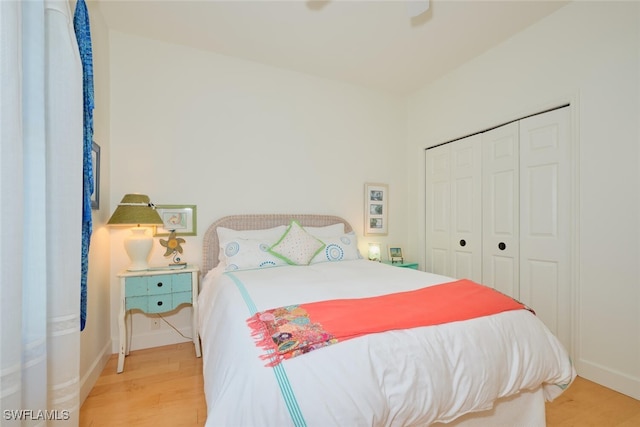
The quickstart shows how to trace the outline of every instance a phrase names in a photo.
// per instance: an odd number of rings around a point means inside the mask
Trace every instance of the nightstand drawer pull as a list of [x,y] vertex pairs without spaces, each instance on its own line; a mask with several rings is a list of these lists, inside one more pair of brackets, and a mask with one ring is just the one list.
[[462,241],[461,239],[459,243],[460,245],[460,246],[464,247],[466,244],[466,242],[463,238]]
[[157,304],[158,306],[162,306],[163,305],[163,301],[158,301]]
[[158,282],[157,285],[157,287],[162,287],[163,286],[163,282]]

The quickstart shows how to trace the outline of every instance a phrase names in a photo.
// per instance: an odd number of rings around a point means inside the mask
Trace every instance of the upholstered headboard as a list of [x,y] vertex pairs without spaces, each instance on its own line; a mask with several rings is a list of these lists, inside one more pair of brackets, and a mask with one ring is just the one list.
[[281,225],[288,225],[292,219],[296,220],[303,226],[313,226],[317,227],[330,225],[338,223],[343,223],[345,227],[345,232],[349,232],[353,231],[351,225],[341,217],[328,215],[298,214],[249,214],[245,215],[237,215],[227,216],[219,219],[210,225],[204,235],[203,240],[203,251],[202,274],[205,275],[219,263],[219,242],[216,230],[219,226],[236,230],[252,230],[272,228]]

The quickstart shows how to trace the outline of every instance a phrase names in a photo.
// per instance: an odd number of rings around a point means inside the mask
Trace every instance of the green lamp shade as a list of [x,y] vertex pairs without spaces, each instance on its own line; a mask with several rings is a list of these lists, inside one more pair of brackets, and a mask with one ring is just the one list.
[[154,207],[147,195],[137,194],[126,194],[106,224],[112,226],[135,226],[131,230],[131,234],[124,241],[125,250],[129,256],[131,263],[127,270],[132,271],[148,270],[148,260],[153,244],[153,238],[147,234],[145,226],[162,225],[163,223],[160,216]]
[[153,207],[148,196],[141,194],[126,194],[108,221],[107,225],[157,225],[163,224],[161,217]]

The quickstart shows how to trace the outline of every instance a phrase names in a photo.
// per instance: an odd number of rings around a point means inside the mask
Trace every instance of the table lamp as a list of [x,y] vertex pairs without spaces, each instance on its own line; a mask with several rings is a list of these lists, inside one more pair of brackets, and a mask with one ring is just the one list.
[[368,259],[374,261],[381,261],[381,247],[380,243],[373,242],[369,244]]
[[131,233],[124,241],[125,249],[131,261],[131,263],[127,270],[132,271],[148,270],[148,260],[153,244],[153,237],[147,233],[147,226],[162,225],[163,223],[157,211],[147,195],[139,194],[126,194],[106,224],[110,226],[132,226]]

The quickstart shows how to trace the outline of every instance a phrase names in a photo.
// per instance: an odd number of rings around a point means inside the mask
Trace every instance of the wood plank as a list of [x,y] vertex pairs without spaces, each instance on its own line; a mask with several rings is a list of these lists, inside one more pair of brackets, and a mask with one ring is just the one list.
[[[121,426],[144,427],[202,427],[206,420],[206,404],[204,396],[202,369],[202,358],[196,358],[193,344],[189,342],[155,348],[133,351],[126,358],[124,372],[116,374],[117,355],[112,355],[99,379],[82,406],[80,413],[80,427],[117,427]],[[574,383],[553,402],[546,404],[547,427],[585,426],[632,427],[640,426],[640,401],[631,398],[582,378],[578,377]]]

